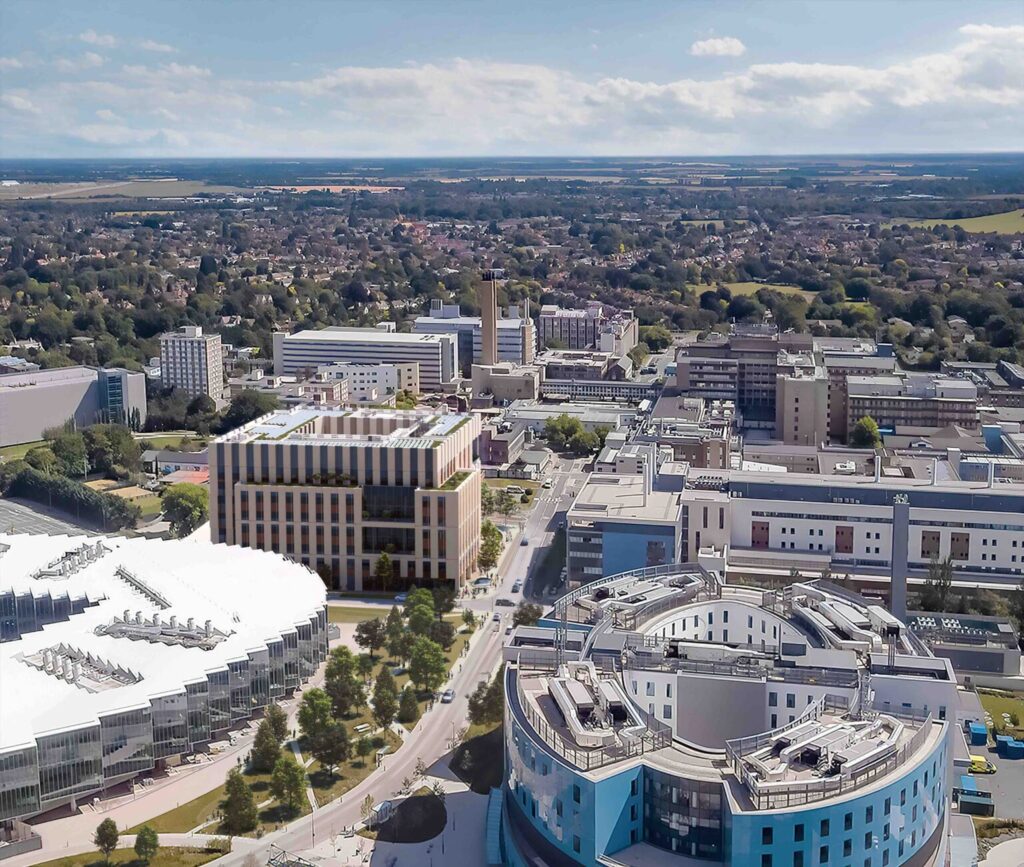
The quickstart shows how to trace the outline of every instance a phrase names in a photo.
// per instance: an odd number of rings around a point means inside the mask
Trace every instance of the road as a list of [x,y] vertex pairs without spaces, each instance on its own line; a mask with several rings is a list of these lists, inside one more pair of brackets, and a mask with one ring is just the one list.
[[85,525],[75,526],[74,517],[57,510],[51,510],[37,503],[25,503],[9,498],[2,498],[0,502],[0,532],[9,533],[43,534],[51,536],[62,535],[78,535],[84,532],[93,533],[98,531],[85,529]]

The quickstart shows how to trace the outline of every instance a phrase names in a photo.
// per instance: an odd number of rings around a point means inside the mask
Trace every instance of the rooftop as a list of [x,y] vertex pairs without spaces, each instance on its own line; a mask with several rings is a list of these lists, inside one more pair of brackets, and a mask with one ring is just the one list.
[[286,340],[321,341],[329,342],[362,340],[382,344],[429,344],[448,339],[449,335],[441,334],[401,332],[369,328],[331,326],[323,329],[303,330],[286,336]]
[[647,481],[643,475],[624,475],[595,473],[590,476],[582,487],[568,513],[568,520],[596,520],[611,519],[638,523],[665,522],[678,523],[683,508],[679,492],[647,490]]
[[145,704],[152,697],[172,692],[264,644],[267,638],[308,622],[325,604],[325,587],[313,572],[277,554],[235,547],[114,537],[0,535],[0,592],[86,599],[92,604],[66,619],[0,644],[0,680],[6,700],[0,704],[0,750],[30,742],[35,735],[92,722],[100,715]]

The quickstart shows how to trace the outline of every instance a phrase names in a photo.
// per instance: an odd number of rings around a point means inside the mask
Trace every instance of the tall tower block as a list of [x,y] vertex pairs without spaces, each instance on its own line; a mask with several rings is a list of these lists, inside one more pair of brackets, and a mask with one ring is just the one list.
[[502,272],[496,269],[492,269],[484,273],[484,282],[480,289],[479,294],[481,309],[481,364],[487,366],[496,364],[498,360],[497,323],[498,312],[497,305],[497,292],[496,281]]

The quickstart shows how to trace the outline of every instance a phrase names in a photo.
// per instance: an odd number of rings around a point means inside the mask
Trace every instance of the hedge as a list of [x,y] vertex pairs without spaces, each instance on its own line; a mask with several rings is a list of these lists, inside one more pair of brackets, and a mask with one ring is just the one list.
[[27,466],[16,474],[8,490],[9,495],[28,499],[44,505],[51,505],[90,521],[109,530],[134,527],[140,516],[140,508],[117,496],[95,491],[64,476],[46,474]]

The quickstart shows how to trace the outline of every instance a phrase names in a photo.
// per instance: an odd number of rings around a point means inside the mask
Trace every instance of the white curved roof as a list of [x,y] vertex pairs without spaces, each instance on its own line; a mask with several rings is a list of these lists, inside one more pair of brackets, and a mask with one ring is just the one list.
[[[0,593],[85,597],[96,604],[69,618],[0,645],[0,751],[32,743],[37,735],[95,723],[99,716],[147,704],[152,697],[182,690],[184,686],[233,661],[308,620],[326,603],[323,581],[308,569],[277,554],[242,548],[182,541],[160,541],[114,537],[0,535]],[[131,672],[136,683],[108,685],[96,692],[24,662],[25,657],[39,658],[42,650],[64,644]],[[212,632],[227,634],[208,649],[183,643],[137,640],[94,632],[124,618],[125,611],[150,623],[155,613],[164,625],[174,616],[181,626],[191,618],[201,630],[209,620]],[[79,563],[59,575],[59,562],[45,575],[38,572],[89,544],[93,559],[79,555]],[[135,578],[135,585],[124,578],[125,573]]]

